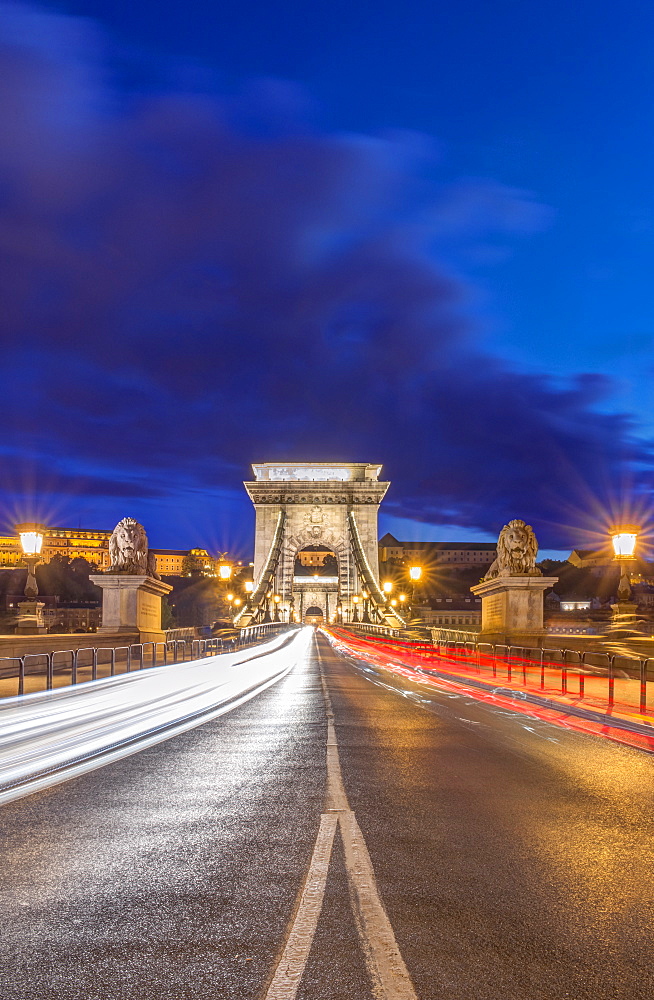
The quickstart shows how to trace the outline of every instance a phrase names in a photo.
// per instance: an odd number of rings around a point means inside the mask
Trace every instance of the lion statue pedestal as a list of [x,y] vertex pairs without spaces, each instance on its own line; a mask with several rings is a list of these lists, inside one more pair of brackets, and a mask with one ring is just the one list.
[[484,581],[469,589],[482,600],[482,619],[479,640],[483,642],[521,646],[538,647],[542,645],[542,638],[546,633],[543,622],[544,591],[558,583],[558,578],[520,576],[510,577],[506,576]]
[[143,527],[132,518],[124,518],[115,528],[109,543],[112,564],[108,572],[90,576],[90,580],[103,591],[102,624],[97,633],[125,633],[125,638],[135,643],[149,641],[162,641],[165,635],[161,627],[161,599],[174,589],[169,585],[164,583],[156,576],[153,554],[148,552],[147,536]]
[[98,630],[98,634],[117,633],[128,633],[133,637],[130,642],[163,641],[165,634],[161,627],[161,598],[173,590],[171,586],[148,576],[112,574],[94,574],[89,578],[95,585],[102,588],[102,625]]
[[470,589],[482,602],[482,617],[480,641],[485,642],[521,646],[541,646],[546,630],[543,623],[544,592],[558,583],[558,578],[544,577],[535,565],[538,546],[532,527],[515,518],[503,527],[498,540],[497,557],[483,581]]

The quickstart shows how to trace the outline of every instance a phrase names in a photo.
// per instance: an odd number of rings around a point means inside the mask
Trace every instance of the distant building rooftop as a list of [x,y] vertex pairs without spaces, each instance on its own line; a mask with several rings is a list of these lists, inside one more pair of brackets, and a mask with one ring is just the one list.
[[495,552],[498,543],[492,542],[450,542],[428,541],[400,541],[388,532],[379,541],[379,546],[387,548],[399,547],[417,551],[482,551]]

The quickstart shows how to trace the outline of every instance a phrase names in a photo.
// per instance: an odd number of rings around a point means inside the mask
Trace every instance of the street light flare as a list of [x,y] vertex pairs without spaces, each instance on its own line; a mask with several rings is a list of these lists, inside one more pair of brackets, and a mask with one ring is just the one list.
[[611,528],[610,532],[615,559],[632,558],[634,554],[639,530],[638,526],[630,525],[624,525]]
[[24,554],[30,556],[35,556],[41,553],[46,528],[42,525],[34,523],[23,523],[16,526],[16,531],[19,535],[22,549]]

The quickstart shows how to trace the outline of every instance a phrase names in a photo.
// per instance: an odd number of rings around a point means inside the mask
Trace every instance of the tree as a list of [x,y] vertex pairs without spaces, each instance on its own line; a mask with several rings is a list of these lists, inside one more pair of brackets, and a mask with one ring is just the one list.
[[334,577],[338,575],[338,566],[336,556],[332,554],[328,554],[325,558],[323,563],[321,575]]
[[36,570],[37,583],[41,594],[51,596],[58,596],[62,601],[81,602],[101,602],[101,590],[89,581],[89,575],[98,568],[80,556],[70,560],[67,556],[55,554],[48,563],[41,564]]
[[169,597],[179,627],[209,625],[218,620],[230,619],[234,613],[230,604],[226,599],[226,594],[219,582],[211,578],[201,577],[197,578],[182,578]]
[[177,623],[173,608],[171,606],[168,599],[168,595],[164,595],[161,600],[161,628],[164,630],[172,629],[176,627]]

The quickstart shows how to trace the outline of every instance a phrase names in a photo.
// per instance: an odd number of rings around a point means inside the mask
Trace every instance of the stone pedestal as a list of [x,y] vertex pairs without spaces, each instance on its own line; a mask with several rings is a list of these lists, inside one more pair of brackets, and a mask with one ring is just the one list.
[[641,631],[640,624],[638,618],[638,605],[632,601],[618,599],[617,603],[611,605],[612,617],[607,630],[612,640],[617,640],[626,639]]
[[616,603],[611,605],[611,609],[615,618],[616,617],[622,619],[626,616],[635,616],[638,610],[638,605],[630,601],[619,601]]
[[558,583],[558,578],[522,575],[497,577],[483,582],[471,588],[472,593],[482,598],[482,623],[479,641],[500,644],[523,646],[540,646],[546,631],[543,625],[544,591]]
[[103,591],[102,616],[102,625],[98,630],[98,635],[105,633],[124,633],[128,642],[161,641],[165,634],[161,627],[161,599],[173,590],[171,586],[149,576],[139,575],[107,574],[91,575],[89,579]]
[[43,617],[43,613],[44,603],[34,600],[26,600],[18,604],[19,619],[15,632],[18,635],[30,635],[45,634],[47,630]]

